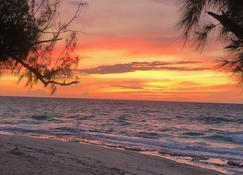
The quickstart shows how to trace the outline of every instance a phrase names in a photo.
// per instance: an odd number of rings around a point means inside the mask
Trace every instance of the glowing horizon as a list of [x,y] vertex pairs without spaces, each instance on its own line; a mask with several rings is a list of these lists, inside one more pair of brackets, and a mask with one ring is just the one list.
[[[178,6],[176,0],[171,1],[161,0],[124,0],[118,3],[114,0],[88,0],[88,6],[83,9],[74,27],[84,33],[79,35],[79,44],[75,52],[80,58],[80,62],[76,71],[80,79],[80,84],[68,87],[59,87],[54,96],[58,97],[93,98],[143,100],[180,101],[215,102],[234,103],[243,103],[243,98],[242,89],[234,84],[230,76],[215,69],[215,64],[214,60],[224,56],[222,44],[217,41],[213,41],[205,48],[204,52],[195,51],[189,44],[184,45],[184,41],[176,25],[179,17]],[[39,84],[35,85],[31,89],[24,87],[24,82],[16,85],[18,78],[12,75],[2,75],[0,86],[1,90],[0,95],[11,96],[32,96],[45,97],[50,95],[50,91]],[[74,0],[66,1],[65,8],[62,14],[71,15],[76,4]]]

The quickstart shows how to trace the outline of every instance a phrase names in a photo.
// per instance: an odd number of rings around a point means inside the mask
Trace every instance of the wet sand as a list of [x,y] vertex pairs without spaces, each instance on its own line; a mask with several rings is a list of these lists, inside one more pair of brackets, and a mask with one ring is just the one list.
[[0,174],[3,175],[222,175],[222,173],[217,172],[188,165],[182,164],[169,160],[158,157],[144,155],[131,151],[125,150],[120,150],[109,148],[105,148],[93,145],[68,142],[64,142],[47,139],[40,139],[18,136],[8,136],[0,135]]

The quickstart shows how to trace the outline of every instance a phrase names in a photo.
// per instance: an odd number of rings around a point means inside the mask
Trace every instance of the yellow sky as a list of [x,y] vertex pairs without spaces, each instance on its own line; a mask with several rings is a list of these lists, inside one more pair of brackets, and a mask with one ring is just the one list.
[[[188,45],[185,45],[180,33],[176,25],[179,17],[177,0],[168,1],[164,0],[124,0],[120,1],[114,0],[87,0],[89,5],[82,10],[81,15],[75,23],[74,28],[84,32],[79,37],[79,43],[75,53],[80,57],[80,61],[77,73],[80,79],[80,84],[67,87],[59,87],[57,91],[53,96],[58,97],[93,98],[126,99],[159,100],[168,101],[189,101],[237,103],[243,103],[243,98],[242,90],[234,84],[228,75],[218,72],[215,68],[215,60],[223,56],[223,45],[216,41],[210,42],[204,52],[200,52],[196,51]],[[35,96],[50,96],[50,90],[43,87],[39,84],[31,88],[24,87],[24,82],[17,84],[18,77],[11,75],[2,75],[0,85],[0,95]],[[62,10],[62,15],[66,17],[70,16],[74,10],[76,4],[74,0],[66,0]]]

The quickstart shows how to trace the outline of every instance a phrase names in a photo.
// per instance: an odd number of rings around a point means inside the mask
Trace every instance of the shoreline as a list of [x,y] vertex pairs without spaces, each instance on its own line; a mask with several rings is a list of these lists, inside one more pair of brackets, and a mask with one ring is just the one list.
[[58,141],[51,139],[33,138],[24,136],[8,135],[0,135],[0,175],[9,175],[13,174],[18,175],[24,175],[28,174],[39,175],[69,175],[104,175],[108,174],[117,175],[190,175],[224,175],[222,173],[211,170],[184,164],[156,156],[146,155],[132,151],[126,150],[122,150],[111,148],[107,148],[95,145],[83,143]]

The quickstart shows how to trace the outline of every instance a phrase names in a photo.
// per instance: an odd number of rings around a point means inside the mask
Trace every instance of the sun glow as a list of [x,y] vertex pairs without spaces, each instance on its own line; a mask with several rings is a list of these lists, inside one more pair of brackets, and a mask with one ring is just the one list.
[[[124,13],[118,13],[120,10],[115,2],[110,0],[105,1],[109,1],[110,7],[103,6],[101,1],[93,2],[81,13],[80,20],[76,21],[75,28],[81,29],[84,33],[79,36],[79,43],[74,53],[80,57],[80,61],[75,74],[80,78],[80,84],[67,87],[59,87],[54,96],[62,97],[93,98],[107,98],[157,100],[192,101],[222,102],[220,101],[243,103],[241,90],[233,82],[229,75],[214,70],[214,60],[224,55],[222,48],[222,44],[215,41],[209,44],[204,52],[198,52],[191,48],[189,43],[185,45],[180,33],[175,26],[178,14],[176,12],[178,7],[173,3],[166,4],[160,3],[151,3],[145,0],[123,1],[119,2],[121,6],[125,5],[131,7]],[[31,88],[26,88],[24,81],[17,85],[18,77],[11,75],[2,75],[0,86],[1,90],[0,95],[50,96],[49,89],[45,88],[39,83]],[[62,14],[72,14],[73,4],[67,2]],[[135,1],[145,4],[138,11]],[[143,11],[147,11],[149,8],[152,13],[145,14]]]

